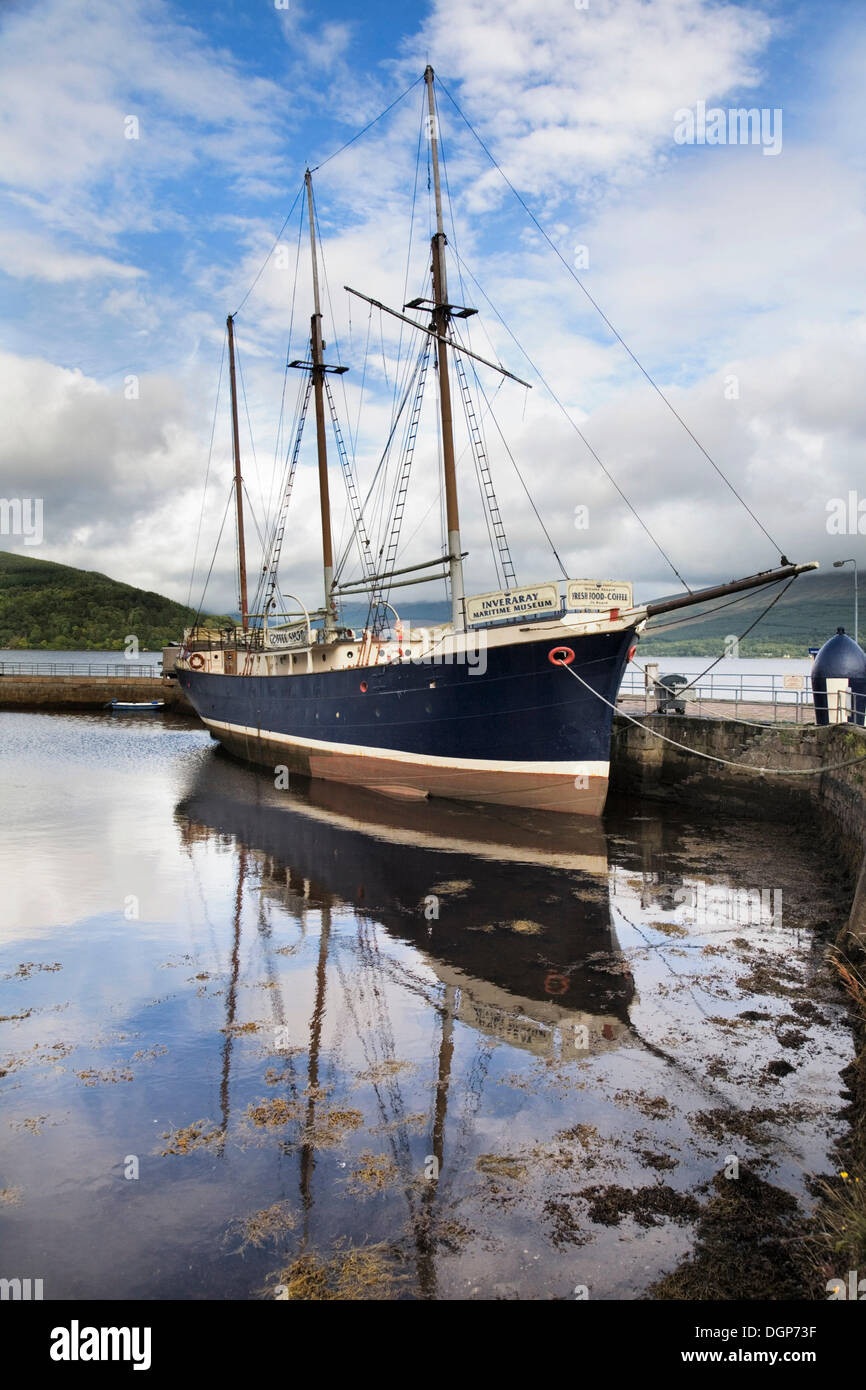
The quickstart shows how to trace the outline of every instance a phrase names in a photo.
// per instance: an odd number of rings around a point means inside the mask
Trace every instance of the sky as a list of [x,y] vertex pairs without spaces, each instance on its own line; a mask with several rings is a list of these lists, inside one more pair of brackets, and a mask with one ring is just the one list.
[[[275,510],[299,383],[285,361],[307,356],[312,295],[309,254],[295,199],[311,166],[324,262],[326,356],[350,369],[332,385],[362,496],[366,495],[392,423],[395,393],[415,333],[344,292],[347,283],[397,309],[426,289],[432,214],[420,79],[427,61],[434,65],[447,184],[450,299],[480,310],[461,330],[476,350],[531,383],[531,391],[478,365],[476,408],[519,583],[553,580],[560,569],[524,490],[525,484],[569,576],[633,581],[642,598],[739,576],[791,560],[864,559],[856,506],[866,498],[866,208],[864,204],[866,9],[859,1],[728,3],[723,0],[365,0],[276,0],[170,3],[166,0],[4,0],[0,15],[0,497],[42,500],[42,537],[0,533],[0,547],[105,573],[198,607],[214,555],[204,608],[224,613],[238,605],[231,513],[219,537],[231,481],[231,443],[224,359],[225,317],[233,312],[242,380],[241,446],[253,590],[260,563],[259,540]],[[418,563],[441,553],[441,474],[432,372],[419,433],[398,564]],[[312,606],[322,599],[314,431],[305,432],[280,569],[282,589]],[[459,394],[455,403],[462,534],[469,594],[498,588]],[[347,538],[346,493],[331,444],[335,539]],[[737,142],[728,111],[763,111],[758,142]],[[442,596],[442,587],[406,589],[402,605]]]

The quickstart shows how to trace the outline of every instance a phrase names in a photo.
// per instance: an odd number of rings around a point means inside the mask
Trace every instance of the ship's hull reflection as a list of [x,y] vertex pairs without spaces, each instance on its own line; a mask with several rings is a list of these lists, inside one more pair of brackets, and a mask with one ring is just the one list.
[[456,1018],[485,1035],[542,1055],[558,1055],[564,1060],[614,1046],[626,1035],[634,980],[620,960],[610,917],[605,834],[600,825],[579,817],[551,817],[508,808],[494,810],[446,803],[396,803],[360,790],[322,782],[301,783],[284,792],[214,749],[176,813],[188,841],[226,834],[259,860],[263,891],[280,900],[291,915],[312,907],[347,904],[364,919],[381,923],[392,938],[413,945],[456,1000]]

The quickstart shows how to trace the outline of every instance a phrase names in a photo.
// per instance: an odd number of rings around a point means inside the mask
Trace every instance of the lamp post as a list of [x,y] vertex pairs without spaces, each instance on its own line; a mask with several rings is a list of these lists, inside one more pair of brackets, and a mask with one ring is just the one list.
[[855,559],[851,558],[833,562],[835,568],[839,568],[849,563],[853,565],[854,581],[854,639],[859,645],[858,626],[858,595],[857,564]]

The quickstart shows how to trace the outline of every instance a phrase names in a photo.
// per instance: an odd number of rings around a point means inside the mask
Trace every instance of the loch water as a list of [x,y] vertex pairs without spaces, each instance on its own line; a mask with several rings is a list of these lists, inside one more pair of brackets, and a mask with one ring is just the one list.
[[854,1049],[844,1001],[828,971],[824,949],[846,913],[834,866],[798,827],[696,815],[636,802],[609,806],[602,822],[436,803],[406,805],[338,786],[300,781],[280,790],[267,775],[232,762],[197,725],[172,715],[3,713],[0,750],[0,1276],[42,1278],[45,1298],[200,1298],[346,1297],[519,1299],[640,1298],[693,1251],[700,1214],[731,1157],[810,1211],[810,1175],[831,1170],[833,1145],[844,1131],[842,1077]]

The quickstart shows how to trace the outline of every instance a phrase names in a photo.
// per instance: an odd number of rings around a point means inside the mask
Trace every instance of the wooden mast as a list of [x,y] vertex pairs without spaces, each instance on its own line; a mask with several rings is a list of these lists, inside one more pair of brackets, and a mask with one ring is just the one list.
[[326,638],[335,632],[333,591],[334,567],[329,492],[327,450],[324,408],[324,381],[325,369],[323,357],[322,320],[321,313],[311,172],[307,168],[305,177],[308,205],[313,277],[314,311],[311,320],[311,354],[316,422],[324,581],[325,614],[324,627]]
[[453,627],[456,633],[465,629],[464,606],[464,591],[450,385],[448,366],[447,347],[444,341],[450,320],[445,253],[446,240],[443,225],[433,68],[428,64],[424,76],[428,98],[428,127],[431,149],[437,229],[432,238],[433,325],[439,337],[437,351],[444,476]]
[[234,471],[237,526],[238,558],[242,628],[245,633],[249,627],[243,503],[240,455],[233,322],[233,318],[229,314],[227,322],[230,376]]

